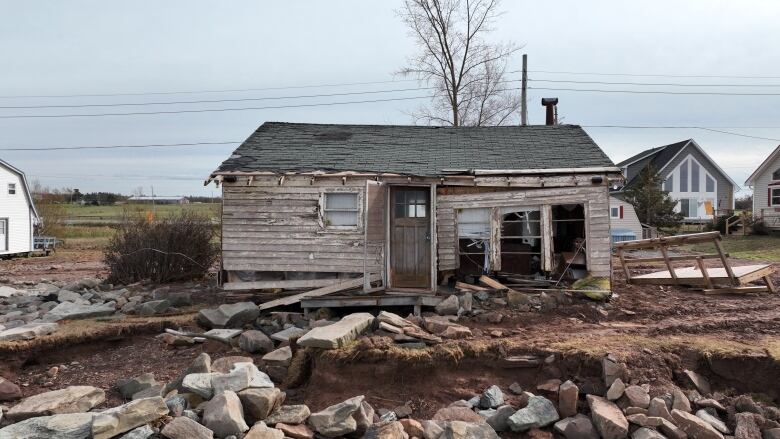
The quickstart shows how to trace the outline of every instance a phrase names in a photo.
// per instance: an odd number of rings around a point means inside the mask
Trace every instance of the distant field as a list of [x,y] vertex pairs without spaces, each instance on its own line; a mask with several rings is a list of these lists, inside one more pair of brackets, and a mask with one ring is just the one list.
[[117,219],[126,214],[146,213],[150,212],[156,217],[164,217],[184,210],[197,212],[214,218],[218,218],[219,208],[219,203],[208,203],[194,204],[176,205],[150,205],[146,204],[142,205],[135,204],[108,206],[94,206],[66,205],[67,221],[72,223],[77,222],[97,221]]
[[[732,258],[761,260],[762,261],[780,262],[780,236],[776,235],[760,236],[756,235],[740,236],[735,236],[724,237],[722,243],[725,251],[729,253]],[[713,246],[710,244],[694,244],[678,247],[681,249],[698,252],[707,253],[713,253]]]

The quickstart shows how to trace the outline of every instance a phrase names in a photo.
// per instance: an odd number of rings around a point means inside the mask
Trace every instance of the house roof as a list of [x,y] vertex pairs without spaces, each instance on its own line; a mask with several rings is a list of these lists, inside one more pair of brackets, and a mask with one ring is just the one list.
[[774,159],[780,156],[780,144],[774,150],[759,166],[748,178],[744,183],[748,186],[754,186],[754,180],[760,172],[764,171],[767,166],[774,161]]
[[334,125],[268,122],[258,128],[211,176],[235,172],[311,172],[316,171],[335,172],[344,171],[390,173],[421,176],[438,176],[451,174],[455,170],[534,170],[570,168],[614,168],[614,164],[582,128],[574,125],[534,126],[467,127],[400,126],[384,125]]
[[22,183],[23,190],[28,201],[28,204],[36,218],[39,218],[39,216],[33,200],[32,194],[29,188],[26,176],[23,171],[19,169],[0,159],[0,166],[4,167],[10,171],[18,175]]
[[[688,139],[682,141],[646,150],[630,158],[618,163],[618,167],[627,167],[635,163],[641,162],[641,169],[651,166],[659,172],[681,152],[688,144],[692,145],[728,180],[733,184],[735,188],[738,186],[696,142],[692,139]],[[624,188],[628,187],[638,180],[640,172],[637,172],[626,181]]]

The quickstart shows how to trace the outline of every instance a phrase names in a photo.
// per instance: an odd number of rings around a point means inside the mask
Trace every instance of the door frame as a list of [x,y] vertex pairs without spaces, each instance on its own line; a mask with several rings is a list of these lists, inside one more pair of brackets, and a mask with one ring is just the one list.
[[386,212],[386,234],[387,250],[385,270],[387,274],[388,288],[393,288],[402,290],[406,288],[395,287],[392,272],[392,259],[391,254],[392,250],[391,237],[392,204],[393,198],[392,189],[400,187],[418,188],[423,187],[428,187],[430,191],[429,202],[429,225],[431,237],[430,242],[430,285],[423,291],[435,292],[437,283],[437,241],[436,218],[436,183],[399,183],[397,184],[387,183]]
[[10,251],[10,239],[9,222],[10,222],[8,217],[0,217],[0,222],[4,222],[4,242],[0,243],[0,244],[4,245],[4,249],[0,249],[0,252],[6,252]]

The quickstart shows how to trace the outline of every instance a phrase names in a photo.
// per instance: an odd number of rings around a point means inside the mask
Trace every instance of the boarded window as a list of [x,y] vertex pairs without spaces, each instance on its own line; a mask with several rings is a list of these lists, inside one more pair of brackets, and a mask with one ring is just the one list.
[[699,192],[700,180],[699,182],[700,174],[700,167],[698,163],[691,161],[691,192]]
[[357,226],[358,222],[358,195],[355,193],[326,193],[325,198],[324,217],[327,226]]
[[13,195],[16,194],[16,184],[14,183],[9,183],[8,186],[8,193],[9,195]]
[[688,176],[689,160],[685,160],[680,167],[680,192],[688,192]]
[[674,189],[673,181],[674,177],[674,174],[670,174],[664,183],[664,191],[668,192],[672,192]]
[[486,208],[472,208],[458,210],[458,236],[460,264],[460,272],[463,274],[480,274],[489,271],[490,237],[490,209]]
[[706,192],[715,192],[715,181],[711,176],[707,175],[706,176],[706,181],[705,186]]

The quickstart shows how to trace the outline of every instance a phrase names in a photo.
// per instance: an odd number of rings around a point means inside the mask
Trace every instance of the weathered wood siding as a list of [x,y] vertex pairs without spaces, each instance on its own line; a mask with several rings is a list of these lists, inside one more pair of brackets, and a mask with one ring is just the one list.
[[368,258],[364,258],[365,233],[362,212],[359,217],[358,226],[348,230],[325,227],[320,216],[321,198],[325,192],[349,192],[358,194],[358,207],[363,213],[366,181],[362,179],[350,179],[344,182],[340,179],[322,179],[313,181],[307,177],[287,177],[280,184],[279,177],[255,177],[248,186],[246,178],[233,183],[223,183],[222,245],[224,270],[324,272],[364,273],[364,259],[370,270],[377,272],[382,266],[378,249],[374,247]]
[[449,270],[456,269],[458,265],[457,209],[476,208],[531,206],[541,207],[547,205],[570,204],[583,204],[585,209],[588,269],[595,276],[609,277],[611,272],[610,234],[608,188],[605,184],[595,185],[588,183],[577,186],[542,188],[518,188],[496,187],[494,191],[485,192],[486,187],[472,188],[460,188],[454,193],[437,195],[438,261],[438,270]]

